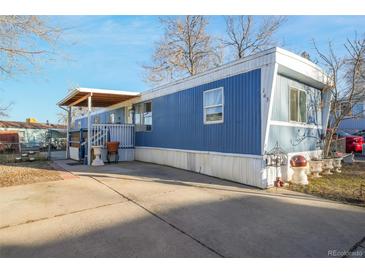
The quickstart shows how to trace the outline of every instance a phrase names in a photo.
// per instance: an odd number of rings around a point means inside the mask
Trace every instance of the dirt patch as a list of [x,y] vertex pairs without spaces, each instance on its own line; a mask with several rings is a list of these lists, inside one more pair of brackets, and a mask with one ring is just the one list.
[[57,170],[52,167],[48,161],[37,161],[35,162],[9,163],[5,164],[0,164],[0,187],[5,187],[17,185],[28,184],[40,182],[51,181],[62,180],[62,178]]
[[332,175],[324,175],[320,178],[313,178],[309,177],[309,184],[304,186],[290,183],[288,187],[291,190],[297,191],[314,195],[329,199],[358,205],[365,206],[365,162],[356,162],[352,164],[343,164],[342,173],[336,173]]

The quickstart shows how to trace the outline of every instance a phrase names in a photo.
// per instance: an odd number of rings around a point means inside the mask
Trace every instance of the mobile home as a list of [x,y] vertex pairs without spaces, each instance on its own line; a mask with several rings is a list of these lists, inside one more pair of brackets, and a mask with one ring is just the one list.
[[352,109],[350,114],[342,121],[341,122],[339,126],[339,129],[349,133],[351,134],[360,131],[365,130],[365,99],[361,100],[355,104],[354,105]]
[[[280,48],[273,48],[213,69],[200,74],[183,79],[143,92],[114,91],[80,88],[73,90],[57,105],[70,108],[76,106],[87,106],[90,110],[86,117],[79,117],[73,121],[69,120],[69,154],[71,158],[79,159],[82,146],[87,147],[84,157],[89,158],[91,147],[96,144],[105,146],[105,140],[120,140],[121,160],[137,160],[171,166],[263,188],[273,186],[276,176],[280,175],[286,180],[292,176],[288,165],[279,169],[267,166],[267,153],[278,145],[287,155],[301,154],[307,157],[318,155],[321,151],[322,134],[326,129],[328,119],[330,95],[326,88],[327,79],[321,68],[306,59]],[[103,107],[92,113],[91,107]],[[76,133],[80,138],[73,137]],[[92,159],[87,159],[89,165]]]
[[[46,148],[48,144],[47,137],[52,133],[57,136],[61,136],[65,135],[66,129],[65,125],[45,123],[39,123],[33,118],[27,118],[25,122],[13,121],[0,121],[0,131],[4,136],[7,132],[9,133],[16,134],[17,146],[25,149],[28,148],[33,148],[37,147],[42,148]],[[5,140],[0,141],[4,146]]]

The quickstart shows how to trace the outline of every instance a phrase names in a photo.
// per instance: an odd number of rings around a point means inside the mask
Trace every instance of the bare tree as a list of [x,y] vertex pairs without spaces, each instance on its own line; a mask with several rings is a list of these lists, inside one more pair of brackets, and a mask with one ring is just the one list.
[[0,76],[7,77],[12,76],[17,72],[26,72],[30,67],[33,68],[37,65],[38,61],[51,53],[49,48],[53,48],[60,34],[61,30],[47,24],[45,19],[37,16],[0,16]]
[[328,88],[332,95],[330,115],[328,129],[325,136],[324,151],[324,155],[325,157],[329,156],[333,135],[337,130],[341,122],[349,117],[353,118],[363,114],[363,112],[353,113],[352,111],[355,105],[364,101],[365,95],[365,34],[360,40],[356,37],[352,40],[348,39],[344,45],[347,53],[345,56],[341,56],[336,53],[331,43],[329,43],[327,52],[326,53],[319,50],[315,43],[314,44],[316,50],[323,67],[324,67],[329,78]]
[[189,75],[194,75],[222,63],[222,56],[218,46],[214,46],[212,37],[206,33],[206,27],[208,23],[207,19],[202,16],[183,16],[185,17],[165,18],[161,18],[161,23],[164,28],[164,35],[160,42],[158,42],[152,57],[152,64],[143,66],[146,72],[146,81],[152,83],[159,83],[183,77]]
[[[53,48],[62,30],[49,26],[44,19],[37,16],[15,16],[0,16],[0,78],[12,77],[17,73],[22,73],[37,68],[37,64],[45,57],[50,57],[51,52],[49,49]],[[0,106],[0,116],[6,116],[9,106]]]
[[222,41],[226,46],[232,48],[234,52],[234,58],[239,59],[254,53],[268,48],[274,46],[273,35],[286,20],[286,17],[278,16],[272,16],[264,17],[262,22],[258,24],[253,16],[225,16],[227,37]]
[[0,105],[0,118],[3,117],[9,116],[8,115],[8,111],[11,105],[12,104],[7,104],[9,105]]
[[[71,119],[73,120],[74,118],[82,116],[87,114],[88,111],[86,107],[72,107],[71,112]],[[62,112],[57,113],[57,122],[60,124],[66,125],[67,123],[67,119],[68,117],[67,112],[64,111]],[[91,109],[93,110],[97,109],[95,108]]]

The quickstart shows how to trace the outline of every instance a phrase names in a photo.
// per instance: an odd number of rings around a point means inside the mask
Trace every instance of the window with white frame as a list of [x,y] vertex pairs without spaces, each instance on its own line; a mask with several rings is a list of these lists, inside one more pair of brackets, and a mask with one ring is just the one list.
[[204,119],[204,123],[207,124],[222,123],[224,118],[224,96],[223,87],[218,88],[214,89],[204,91],[203,96]]
[[303,123],[307,123],[307,95],[305,91],[297,89],[292,87],[291,89],[290,87],[290,100],[289,105],[290,111],[289,113],[290,117],[290,121]]
[[143,102],[145,103],[140,103],[135,105],[134,108],[135,109],[134,116],[134,122],[136,126],[136,131],[151,131],[152,129],[152,102]]

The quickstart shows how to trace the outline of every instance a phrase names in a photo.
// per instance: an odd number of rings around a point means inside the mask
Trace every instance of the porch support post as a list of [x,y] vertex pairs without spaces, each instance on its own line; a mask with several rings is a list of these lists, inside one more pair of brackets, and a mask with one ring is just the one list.
[[71,113],[71,105],[67,110],[67,134],[66,139],[67,137],[66,148],[66,159],[69,159],[70,157],[70,133],[72,120]]
[[91,129],[91,117],[92,99],[92,94],[90,94],[88,98],[88,117],[87,115],[88,121],[87,119],[88,123],[87,129],[88,128],[87,136],[88,146],[87,157],[87,161],[88,165],[91,165]]

